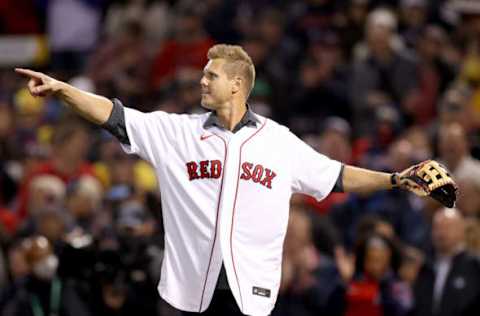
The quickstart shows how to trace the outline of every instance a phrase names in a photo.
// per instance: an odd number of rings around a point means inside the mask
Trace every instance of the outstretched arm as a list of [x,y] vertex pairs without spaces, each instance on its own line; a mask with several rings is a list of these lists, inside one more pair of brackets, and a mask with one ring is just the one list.
[[342,177],[343,191],[359,193],[369,193],[384,189],[389,189],[396,187],[413,192],[419,196],[430,196],[447,207],[454,207],[458,188],[456,184],[445,167],[433,160],[427,160],[410,167],[398,173],[389,174],[389,173],[378,172],[351,166],[345,166]]
[[350,192],[364,194],[372,193],[381,190],[389,189],[393,188],[392,179],[391,181],[392,174],[388,173],[374,171],[348,165],[345,165],[343,171],[343,175],[342,179],[343,183],[343,190],[346,192]]
[[49,95],[54,95],[64,102],[70,108],[89,121],[99,125],[104,124],[108,119],[112,111],[113,105],[112,101],[104,97],[83,91],[72,86],[64,82],[57,80],[42,73],[26,69],[16,68],[15,71],[29,78],[28,87],[31,94],[36,97],[41,97]]

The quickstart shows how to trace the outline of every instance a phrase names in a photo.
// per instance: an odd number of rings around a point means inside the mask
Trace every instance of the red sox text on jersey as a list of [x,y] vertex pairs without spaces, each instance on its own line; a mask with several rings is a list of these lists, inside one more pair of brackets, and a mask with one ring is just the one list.
[[[185,164],[186,166],[190,181],[200,179],[212,178],[216,179],[220,178],[222,170],[222,165],[220,160],[203,160],[199,162],[191,161]],[[269,189],[272,189],[272,181],[275,177],[276,173],[270,169],[265,167],[260,164],[255,164],[248,162],[244,162],[242,165],[242,173],[240,177],[243,180],[251,180],[255,183],[259,183]]]

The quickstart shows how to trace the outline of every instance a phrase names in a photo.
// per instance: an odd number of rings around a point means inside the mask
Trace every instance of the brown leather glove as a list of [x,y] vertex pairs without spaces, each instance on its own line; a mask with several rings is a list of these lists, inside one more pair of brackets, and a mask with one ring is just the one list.
[[450,208],[455,206],[456,194],[458,188],[456,184],[445,167],[433,160],[428,160],[420,163],[392,176],[392,184],[396,187],[410,191],[419,196],[430,196],[445,206]]

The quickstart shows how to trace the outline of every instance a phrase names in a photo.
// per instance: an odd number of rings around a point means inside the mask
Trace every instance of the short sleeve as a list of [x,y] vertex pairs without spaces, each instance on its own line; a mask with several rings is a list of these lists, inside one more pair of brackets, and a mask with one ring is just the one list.
[[175,121],[175,115],[166,113],[161,111],[157,111],[149,113],[144,113],[128,107],[124,107],[126,130],[130,144],[121,144],[124,151],[129,154],[136,154],[148,161],[155,166],[167,155],[175,139],[178,126]]
[[292,158],[292,191],[296,193],[302,193],[312,196],[318,200],[325,198],[332,190],[340,174],[342,164],[339,162],[319,153],[296,136],[290,133],[290,146]]

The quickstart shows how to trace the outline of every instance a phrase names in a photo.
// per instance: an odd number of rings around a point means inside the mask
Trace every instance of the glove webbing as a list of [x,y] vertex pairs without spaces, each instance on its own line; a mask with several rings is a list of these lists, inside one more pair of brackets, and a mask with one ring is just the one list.
[[449,174],[435,162],[431,162],[422,166],[418,172],[418,176],[425,181],[428,186],[429,190],[432,191],[439,187],[451,182]]

